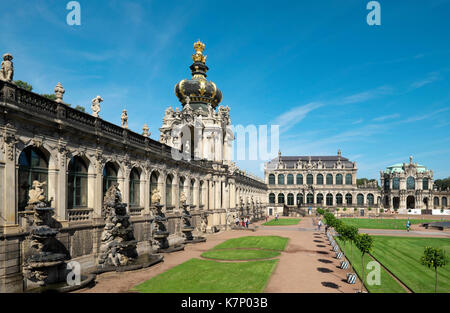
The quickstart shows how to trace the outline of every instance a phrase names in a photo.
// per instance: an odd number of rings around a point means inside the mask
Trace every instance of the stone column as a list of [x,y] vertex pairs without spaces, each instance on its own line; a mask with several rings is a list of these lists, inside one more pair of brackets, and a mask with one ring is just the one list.
[[210,180],[209,183],[209,198],[208,205],[209,203],[208,209],[210,210],[214,210],[216,208],[215,205],[215,196],[214,198],[215,192],[214,193],[215,186],[215,182],[212,180]]
[[65,151],[61,151],[58,156],[59,160],[59,173],[57,181],[58,187],[57,198],[56,217],[58,221],[68,221],[67,204],[67,160]]
[[95,182],[94,193],[95,199],[93,208],[94,210],[94,217],[98,217],[97,218],[101,217],[101,211],[103,200],[103,167],[104,165],[98,162],[97,167],[97,173],[95,178]]
[[[1,197],[2,201],[0,203],[2,221],[3,225],[11,229],[16,228],[18,223],[18,219],[16,211],[18,204],[16,200],[19,186],[16,182],[18,181],[18,166],[16,171],[15,160],[16,159],[15,144],[13,143],[4,143],[5,150],[11,154],[5,153],[4,162],[0,162],[0,173],[4,173],[0,177],[2,181],[1,185],[3,185]],[[10,230],[4,229],[5,234]]]
[[118,179],[119,188],[122,193],[123,202],[127,204],[127,211],[129,214],[130,210],[130,200],[129,193],[130,187],[129,189],[130,179],[129,180],[130,176],[131,169],[125,167],[120,178],[119,176]]

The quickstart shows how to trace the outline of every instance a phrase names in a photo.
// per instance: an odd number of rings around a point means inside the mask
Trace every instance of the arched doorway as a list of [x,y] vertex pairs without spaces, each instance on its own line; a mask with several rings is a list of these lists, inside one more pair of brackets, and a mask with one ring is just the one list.
[[407,209],[414,209],[415,207],[415,197],[413,196],[408,196],[407,199]]
[[398,197],[393,197],[393,208],[395,209],[399,209],[400,203],[400,198]]
[[423,200],[424,205],[425,203],[426,210],[428,210],[429,202],[429,200],[426,196]]

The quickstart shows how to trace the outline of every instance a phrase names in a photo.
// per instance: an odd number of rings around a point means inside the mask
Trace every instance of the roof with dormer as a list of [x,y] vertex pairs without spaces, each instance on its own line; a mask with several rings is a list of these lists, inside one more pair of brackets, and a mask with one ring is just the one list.
[[353,168],[353,163],[349,159],[341,156],[281,156],[273,159],[267,163],[268,167],[273,167],[278,164],[280,160],[285,164],[286,168],[296,168],[296,164],[300,161],[303,163],[308,163],[310,160],[313,164],[321,161],[325,168],[334,168],[335,164],[340,160],[341,164],[343,164],[345,168]]

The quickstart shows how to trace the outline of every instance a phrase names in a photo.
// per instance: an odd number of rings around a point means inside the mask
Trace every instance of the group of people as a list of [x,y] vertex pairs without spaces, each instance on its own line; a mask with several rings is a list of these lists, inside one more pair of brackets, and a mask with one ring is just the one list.
[[240,219],[242,220],[241,222],[239,218],[237,215],[235,219],[236,226],[239,226],[240,224],[241,223],[243,228],[248,228],[249,224],[250,224],[249,218],[247,216],[244,220],[244,218]]

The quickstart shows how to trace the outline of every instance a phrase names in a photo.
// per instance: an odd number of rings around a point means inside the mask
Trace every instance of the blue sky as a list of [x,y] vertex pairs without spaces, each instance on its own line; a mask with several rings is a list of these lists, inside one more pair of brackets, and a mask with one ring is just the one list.
[[[280,147],[284,155],[335,155],[340,148],[343,155],[358,163],[360,177],[379,178],[379,171],[394,163],[407,162],[410,154],[416,161],[434,170],[436,179],[450,176],[450,0],[410,1],[381,1],[381,26],[370,26],[366,24],[367,0],[325,1],[220,1],[216,0],[152,1],[81,1],[81,26],[67,26],[66,21],[66,0],[43,1],[17,0],[3,5],[0,14],[0,53],[10,52],[14,55],[15,78],[31,83],[38,93],[51,93],[59,80],[67,91],[63,100],[74,105],[83,105],[90,113],[90,102],[97,94],[103,97],[101,117],[119,125],[122,108],[128,109],[130,129],[140,132],[145,122],[149,124],[153,139],[158,139],[165,107],[179,105],[173,91],[176,82],[189,77],[193,42],[200,38],[206,45],[207,63],[210,68],[208,78],[215,82],[224,94],[222,104],[231,107],[232,124],[281,125]],[[261,161],[238,161],[241,167],[262,177]]]

